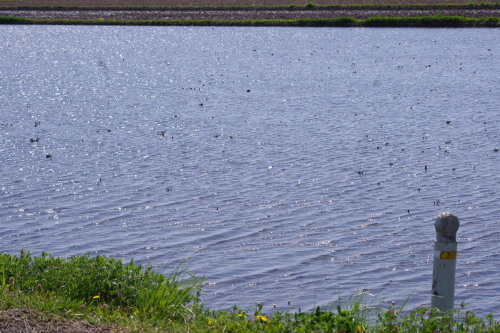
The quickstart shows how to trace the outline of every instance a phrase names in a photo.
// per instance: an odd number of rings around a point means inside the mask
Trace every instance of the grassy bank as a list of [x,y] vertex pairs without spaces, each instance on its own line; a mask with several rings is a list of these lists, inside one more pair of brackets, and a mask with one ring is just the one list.
[[257,20],[142,20],[120,20],[104,19],[90,20],[68,19],[33,19],[14,17],[0,17],[0,24],[23,24],[27,25],[31,24],[46,25],[135,25],[158,26],[286,26],[309,27],[439,27],[443,28],[456,27],[500,27],[500,17],[472,18],[453,16],[426,16],[424,17],[373,17],[365,19],[355,19],[350,17],[310,19]]
[[0,254],[0,329],[11,328],[15,331],[17,325],[34,325],[43,330],[44,325],[54,328],[71,326],[74,332],[98,331],[117,332],[334,332],[495,332],[500,332],[500,324],[491,314],[483,318],[463,309],[441,314],[435,309],[422,308],[407,310],[402,307],[376,307],[364,305],[363,300],[358,298],[339,305],[334,309],[317,309],[307,313],[276,312],[268,315],[264,306],[259,303],[254,309],[245,310],[235,307],[228,311],[207,309],[198,301],[203,281],[179,269],[168,275],[157,274],[149,267],[144,268],[133,263],[123,264],[119,260],[102,257],[83,256],[64,259],[45,254],[40,257],[33,257],[27,252],[21,252],[19,256]]

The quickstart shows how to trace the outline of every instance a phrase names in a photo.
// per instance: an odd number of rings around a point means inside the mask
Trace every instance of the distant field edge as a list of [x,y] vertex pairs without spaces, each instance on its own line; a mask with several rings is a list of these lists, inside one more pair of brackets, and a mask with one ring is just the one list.
[[10,0],[0,0],[0,9],[19,10],[161,10],[202,10],[206,11],[213,10],[296,10],[389,10],[409,10],[413,9],[417,10],[462,9],[500,9],[500,2],[494,3],[471,3],[465,4],[455,3],[415,4],[349,4],[327,5],[293,5],[281,6],[259,5],[220,6],[216,5],[212,6],[162,6],[144,5],[124,6],[94,5],[90,6],[60,5],[22,5],[8,6]]
[[16,24],[31,25],[126,25],[149,26],[279,26],[312,27],[387,27],[398,28],[402,27],[425,28],[496,28],[500,27],[500,17],[472,18],[456,16],[425,16],[423,17],[372,17],[365,19],[357,19],[349,17],[330,18],[322,19],[296,19],[280,20],[276,19],[266,20],[253,19],[239,20],[111,20],[103,19],[91,20],[69,19],[31,19],[16,17],[0,17],[0,24],[7,24],[12,25]]

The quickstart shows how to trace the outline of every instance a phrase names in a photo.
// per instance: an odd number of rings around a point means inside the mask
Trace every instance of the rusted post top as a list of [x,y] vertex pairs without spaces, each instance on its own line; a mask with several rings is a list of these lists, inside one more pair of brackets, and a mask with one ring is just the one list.
[[445,243],[452,242],[456,242],[456,234],[459,228],[459,222],[458,218],[454,215],[448,212],[445,212],[438,215],[435,221],[436,237],[436,241]]

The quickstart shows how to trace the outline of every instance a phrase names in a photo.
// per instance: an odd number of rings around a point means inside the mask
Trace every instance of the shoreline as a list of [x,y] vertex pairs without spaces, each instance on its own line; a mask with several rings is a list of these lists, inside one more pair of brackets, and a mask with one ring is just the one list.
[[0,24],[47,24],[84,25],[148,25],[259,26],[342,26],[357,27],[364,26],[391,27],[500,27],[500,4],[383,4],[361,5],[318,5],[310,3],[302,6],[291,5],[287,6],[240,5],[236,6],[185,6],[181,7],[169,6],[110,6],[111,2],[105,2],[101,5],[87,6],[73,6],[66,0],[63,6],[9,6],[16,3],[16,0],[0,2]]
[[160,26],[275,26],[298,27],[403,27],[426,28],[500,28],[500,17],[482,17],[476,18],[457,16],[392,16],[373,16],[365,18],[355,18],[348,16],[344,16],[329,18],[256,18],[241,18],[237,19],[233,17],[227,18],[200,18],[196,19],[183,17],[179,19],[172,18],[166,19],[154,19],[150,17],[139,19],[135,16],[124,19],[124,13],[118,13],[120,18],[113,18],[110,12],[91,12],[94,18],[81,18],[81,12],[76,12],[76,17],[70,18],[33,18],[19,17],[15,14],[11,16],[2,16],[0,10],[0,25],[4,24],[11,25],[17,24],[28,25],[111,25]]
[[496,17],[478,18],[472,18],[453,16],[424,16],[422,17],[372,17],[365,19],[356,19],[349,17],[344,17],[321,19],[273,19],[269,20],[263,19],[231,20],[189,20],[184,19],[180,20],[119,20],[99,18],[94,20],[70,19],[34,19],[14,17],[0,17],[0,25],[62,25],[127,26],[228,26],[267,27],[351,27],[384,28],[496,28],[500,27],[500,19]]
[[498,332],[499,324],[491,314],[481,317],[462,309],[465,305],[443,312],[436,308],[420,307],[413,309],[404,309],[405,304],[397,306],[381,303],[376,307],[366,303],[362,293],[344,301],[339,298],[336,310],[332,307],[317,307],[309,312],[283,312],[265,313],[263,303],[257,303],[254,309],[242,309],[235,305],[229,310],[222,309],[216,310],[206,308],[199,297],[204,279],[197,278],[178,266],[169,276],[154,272],[151,266],[146,267],[103,256],[92,257],[88,254],[67,258],[54,257],[44,251],[40,257],[34,257],[27,251],[21,251],[19,256],[0,253],[0,264],[3,268],[3,277],[0,282],[0,331],[7,333],[34,331],[78,333],[93,332],[206,332],[230,331],[235,333],[254,332],[395,332],[438,331],[468,333],[473,327],[479,332],[489,333]]
[[270,20],[317,19],[327,19],[343,17],[348,17],[356,19],[366,19],[372,17],[396,17],[453,16],[472,18],[500,17],[500,8],[492,9],[479,9],[447,8],[443,9],[413,8],[405,9],[398,8],[392,9],[380,8],[359,9],[347,8],[312,10],[303,9],[299,10],[287,9],[161,9],[101,9],[97,8],[81,9],[0,9],[0,17],[20,17],[28,19],[46,19],[91,20],[103,19],[122,20],[255,20],[259,19]]

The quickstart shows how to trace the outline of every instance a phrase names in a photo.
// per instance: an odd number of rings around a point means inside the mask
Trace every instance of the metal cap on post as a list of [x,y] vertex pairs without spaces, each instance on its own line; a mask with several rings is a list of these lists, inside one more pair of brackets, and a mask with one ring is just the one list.
[[455,276],[457,247],[456,236],[459,226],[459,221],[457,217],[450,213],[446,212],[438,215],[435,221],[436,237],[434,244],[434,258],[431,307],[437,308],[441,311],[445,311],[453,309],[454,303]]

